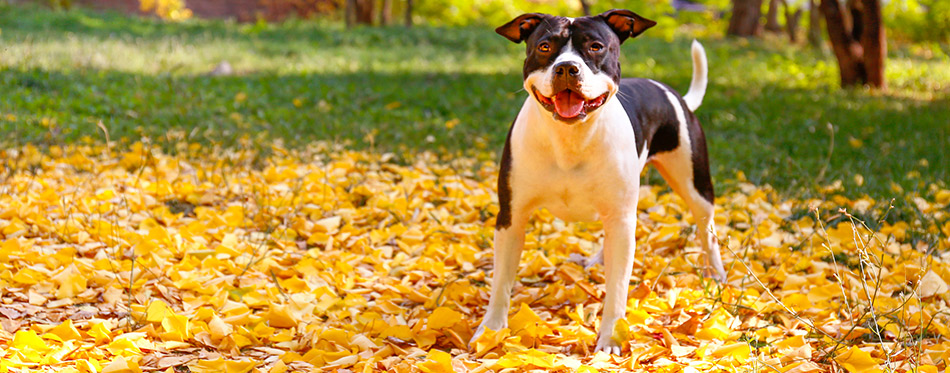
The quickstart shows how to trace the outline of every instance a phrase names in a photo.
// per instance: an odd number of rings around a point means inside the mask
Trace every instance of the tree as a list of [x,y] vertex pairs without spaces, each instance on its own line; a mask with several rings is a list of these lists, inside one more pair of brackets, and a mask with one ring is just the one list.
[[864,49],[864,55],[865,67],[867,74],[868,83],[877,88],[886,88],[886,84],[884,76],[887,44],[885,30],[883,24],[881,4],[879,0],[863,0],[864,7],[863,14],[864,29],[860,39]]
[[828,34],[838,63],[842,88],[856,85],[867,84],[877,88],[885,88],[884,73],[884,63],[886,55],[886,39],[881,14],[880,0],[851,0],[846,4],[848,8],[847,14],[838,0],[821,0],[821,10],[825,17]]
[[360,24],[364,24],[371,25],[373,22],[373,18],[374,11],[373,11],[375,0],[356,0],[356,23]]
[[392,0],[383,0],[382,1],[379,13],[379,19],[380,25],[385,26],[390,24],[392,20]]
[[[791,43],[796,43],[798,38],[799,22],[803,11],[801,6],[790,4],[788,0],[769,0],[768,11],[766,15],[766,22],[763,28],[765,32],[780,33],[784,30],[788,36]],[[785,24],[784,27],[779,21],[780,12],[784,9]],[[750,35],[741,35],[744,36],[752,36]]]
[[789,41],[792,43],[796,43],[798,39],[799,22],[803,11],[801,6],[793,7],[789,4],[787,0],[783,0],[784,8],[785,12],[786,30],[789,37]]
[[344,18],[345,24],[347,28],[351,27],[355,22],[355,4],[356,0],[345,0],[344,11]]
[[776,33],[781,32],[782,28],[778,20],[779,16],[779,7],[785,2],[782,0],[769,0],[769,6],[766,18],[766,23],[764,27],[765,31]]
[[589,16],[591,15],[590,4],[590,0],[580,0],[581,5],[583,14],[585,16]]
[[820,47],[822,42],[821,31],[821,12],[818,4],[818,0],[808,0],[809,8],[809,21],[808,40],[810,45],[814,47]]
[[412,18],[413,0],[407,0],[405,12],[405,18],[404,22],[406,27],[411,27],[413,23]]
[[733,0],[733,9],[727,32],[728,35],[746,37],[755,36],[759,34],[759,24],[761,16],[761,12],[762,0]]
[[357,24],[373,25],[373,11],[375,0],[346,0],[345,7],[345,19],[347,27]]

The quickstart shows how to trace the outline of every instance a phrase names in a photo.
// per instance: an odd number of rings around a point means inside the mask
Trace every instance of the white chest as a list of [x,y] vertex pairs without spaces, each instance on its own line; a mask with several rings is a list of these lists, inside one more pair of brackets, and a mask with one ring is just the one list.
[[616,189],[607,186],[612,182],[594,177],[588,165],[580,165],[578,170],[567,172],[553,172],[540,180],[544,181],[542,185],[537,185],[535,189],[538,206],[547,209],[555,216],[566,221],[591,221],[599,219],[602,206],[607,205],[611,194],[618,194]]
[[530,208],[546,208],[555,216],[566,221],[588,221],[595,220],[636,203],[640,172],[646,160],[638,154],[633,130],[619,102],[614,99],[605,104],[595,122],[578,124],[571,126],[555,122],[544,122],[544,117],[535,113],[537,108],[525,105],[510,139],[512,150],[512,165],[511,184],[513,203]]

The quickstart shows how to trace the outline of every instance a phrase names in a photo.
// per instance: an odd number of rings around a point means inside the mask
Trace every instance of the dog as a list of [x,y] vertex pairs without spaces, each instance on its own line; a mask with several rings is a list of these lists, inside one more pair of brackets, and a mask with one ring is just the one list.
[[537,13],[524,14],[496,29],[497,33],[516,43],[525,42],[527,47],[523,70],[523,84],[528,96],[509,130],[502,154],[497,188],[500,207],[496,220],[494,264],[489,302],[484,318],[473,337],[473,343],[487,329],[498,330],[506,327],[511,294],[524,241],[526,223],[533,211],[543,207],[564,221],[602,220],[605,232],[603,248],[591,261],[605,263],[606,281],[603,313],[595,350],[620,355],[622,342],[613,336],[615,323],[625,315],[629,282],[635,255],[635,235],[641,170],[651,163],[676,193],[685,200],[698,226],[697,235],[705,251],[707,273],[718,280],[725,280],[725,275],[714,228],[714,197],[704,133],[694,113],[702,102],[707,84],[707,64],[703,47],[695,40],[692,45],[693,74],[688,93],[682,97],[667,85],[648,79],[621,79],[619,56],[622,43],[641,34],[657,23],[628,10],[615,9],[596,16],[570,18]]

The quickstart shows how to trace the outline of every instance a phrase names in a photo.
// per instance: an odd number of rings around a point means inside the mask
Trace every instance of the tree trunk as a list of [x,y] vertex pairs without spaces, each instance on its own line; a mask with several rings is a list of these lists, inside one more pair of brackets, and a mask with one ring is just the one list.
[[838,62],[842,88],[867,83],[867,75],[863,63],[863,47],[853,38],[840,5],[837,0],[821,0],[821,9],[825,17],[828,35]]
[[876,88],[886,88],[884,73],[886,53],[886,45],[885,32],[882,22],[880,0],[851,0],[849,4],[849,12],[845,12],[837,0],[821,0],[821,9],[825,16],[829,38],[838,61],[842,88],[862,84],[868,84]]
[[392,18],[392,0],[382,0],[382,2],[379,13],[379,19],[380,25],[387,26],[391,24]]
[[820,47],[822,42],[821,31],[821,12],[817,0],[809,0],[809,21],[808,40],[810,45],[814,47]]
[[586,16],[590,16],[591,14],[590,8],[590,4],[589,0],[580,0],[581,5],[582,7],[583,15]]
[[372,25],[374,16],[374,0],[355,0],[355,20],[357,24]]
[[733,0],[733,10],[727,32],[728,35],[735,36],[748,37],[758,35],[759,31],[759,20],[761,17],[761,8],[762,0]]
[[766,19],[766,23],[764,27],[765,31],[776,33],[781,32],[782,28],[779,22],[779,9],[783,1],[781,0],[770,0]]
[[785,8],[786,30],[788,34],[790,42],[794,44],[798,41],[797,37],[799,32],[799,23],[803,11],[801,7],[797,8],[793,12],[786,1]]
[[863,5],[859,0],[848,0],[846,3],[849,11],[848,16],[848,24],[850,24],[850,32],[852,39],[858,42],[861,38],[863,30],[863,23],[864,19],[862,15]]
[[884,75],[887,46],[886,41],[886,36],[882,17],[880,0],[862,0],[863,6],[863,16],[862,20],[863,28],[860,40],[863,47],[865,68],[867,76],[867,80],[870,85],[877,88],[886,88]]
[[413,23],[412,18],[413,0],[407,0],[405,12],[405,17],[404,21],[406,27],[411,27]]
[[345,17],[344,15],[346,27],[348,28],[352,27],[355,22],[356,18],[356,0],[345,0],[345,9],[344,7]]

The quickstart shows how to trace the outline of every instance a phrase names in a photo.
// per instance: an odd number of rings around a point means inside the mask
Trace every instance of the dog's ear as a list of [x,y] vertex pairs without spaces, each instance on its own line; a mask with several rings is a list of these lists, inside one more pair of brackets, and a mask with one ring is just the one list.
[[495,32],[505,37],[515,43],[519,43],[527,39],[530,35],[544,19],[547,15],[539,13],[528,13],[517,17],[511,21],[495,29]]
[[605,12],[599,15],[618,36],[621,44],[628,38],[636,37],[646,30],[656,25],[656,22],[645,18],[629,10],[621,9],[616,9]]

